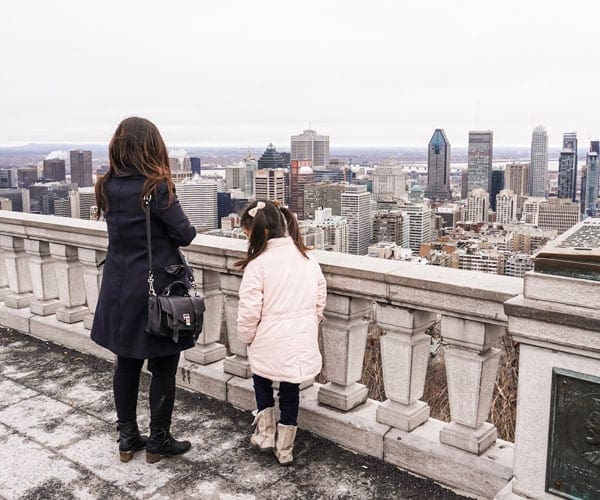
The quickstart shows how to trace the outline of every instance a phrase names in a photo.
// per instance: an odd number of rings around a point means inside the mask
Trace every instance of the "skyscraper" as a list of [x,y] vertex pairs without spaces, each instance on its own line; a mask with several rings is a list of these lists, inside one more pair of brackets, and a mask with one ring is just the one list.
[[[289,176],[289,205],[291,210],[299,215],[301,221],[304,217],[304,189],[306,185],[314,183],[314,176],[310,160],[292,160],[290,165]],[[300,179],[301,175],[303,179],[302,186],[300,184]]]
[[585,191],[585,213],[590,216],[598,216],[598,211],[599,181],[599,154],[591,150],[587,155],[586,162],[587,172],[585,185],[582,185],[582,192]]
[[563,148],[559,157],[559,170],[557,198],[577,200],[577,138],[576,133],[572,133],[565,133],[563,136]]
[[461,171],[461,200],[466,200],[468,196],[468,169],[465,169]]
[[43,162],[43,175],[44,179],[58,182],[65,181],[66,177],[65,168],[65,160],[56,158],[54,159],[45,159]]
[[548,174],[548,138],[546,130],[543,126],[537,126],[533,131],[532,135],[530,159],[530,165],[528,177],[529,181],[529,194],[534,197],[546,197]]
[[496,198],[498,194],[505,188],[505,171],[498,169],[492,169],[492,178],[490,196],[490,205],[492,210],[496,211]]
[[270,143],[258,161],[258,169],[269,168],[282,168],[286,166],[285,161],[283,157],[276,149],[274,145]]
[[505,174],[505,180],[504,184],[505,188],[514,192],[518,196],[526,196],[529,191],[529,183],[531,178],[530,171],[531,168],[529,164],[525,163],[510,163],[506,165],[504,176]]
[[311,219],[315,217],[316,210],[320,208],[330,208],[332,211],[332,216],[341,216],[341,196],[346,188],[346,184],[338,183],[323,182],[305,186],[304,195],[304,215],[305,219]]
[[406,177],[400,166],[377,166],[373,172],[373,196],[376,201],[381,202],[391,202],[400,200],[406,198]]
[[201,158],[199,157],[189,157],[192,175],[192,176],[197,175],[201,175]]
[[350,254],[361,255],[367,255],[368,247],[371,237],[370,200],[370,194],[367,190],[365,185],[348,185],[341,196],[341,216],[348,221],[348,232],[349,236],[348,251]]
[[218,225],[218,215],[217,184],[211,181],[197,180],[190,180],[176,185],[178,199],[184,212],[187,216],[193,226],[202,230],[208,230],[217,229]]
[[408,214],[400,210],[377,210],[373,216],[373,233],[372,240],[375,242],[392,242],[403,248],[409,248],[410,242],[410,223]]
[[308,160],[312,162],[310,167],[323,166],[328,166],[329,162],[329,136],[318,135],[316,131],[307,129],[302,134],[291,136],[291,160]]
[[257,200],[262,200],[279,201],[280,203],[284,203],[285,191],[285,174],[283,169],[263,169],[255,171],[255,195]]
[[576,184],[577,178],[577,139],[575,133],[565,133],[563,137],[563,148],[559,157],[559,170],[557,198],[576,200],[576,196],[577,188]]
[[433,229],[432,226],[432,210],[428,200],[421,202],[408,202],[399,203],[399,209],[409,215],[409,246],[414,253],[418,254],[421,243],[426,243],[431,241]]
[[450,162],[451,158],[450,149],[450,144],[443,129],[436,129],[429,143],[428,152],[428,181],[425,196],[432,200],[449,200],[452,198],[450,188]]
[[491,190],[491,183],[493,151],[493,132],[489,130],[485,131],[473,131],[469,132],[468,158],[468,188],[469,192],[475,189],[482,189],[489,193]]
[[256,159],[250,154],[244,159],[246,174],[245,190],[246,196],[251,197],[255,195],[255,188],[254,183],[255,177],[255,173],[258,167],[258,163]]
[[17,170],[18,187],[23,188],[28,188],[38,180],[38,173],[37,168],[34,164],[33,166],[27,166],[19,168]]
[[70,152],[71,182],[79,187],[88,187],[93,186],[92,167],[92,151],[75,150]]

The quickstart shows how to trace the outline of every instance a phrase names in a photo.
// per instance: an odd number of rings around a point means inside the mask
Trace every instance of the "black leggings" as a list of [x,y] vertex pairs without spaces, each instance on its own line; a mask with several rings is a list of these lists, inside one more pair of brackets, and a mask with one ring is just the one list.
[[[150,425],[158,427],[169,427],[174,404],[176,383],[176,374],[179,358],[179,354],[174,355],[154,358],[148,360],[148,368],[152,375],[149,394],[150,412],[151,418]],[[137,402],[141,369],[143,365],[144,360],[118,356],[113,382],[114,397],[118,420],[123,423],[136,421],[137,411]]]
[[[297,420],[299,404],[299,384],[284,382],[279,382],[279,389],[280,423],[287,425],[297,425]],[[258,411],[274,406],[274,401],[272,385],[272,381],[266,378],[257,375],[253,375],[254,385]]]

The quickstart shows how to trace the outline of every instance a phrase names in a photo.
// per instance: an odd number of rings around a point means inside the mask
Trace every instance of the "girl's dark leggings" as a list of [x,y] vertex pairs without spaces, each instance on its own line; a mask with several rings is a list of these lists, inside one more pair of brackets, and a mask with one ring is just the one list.
[[[279,389],[280,423],[286,425],[297,425],[297,420],[299,404],[299,384],[284,382],[279,382]],[[254,385],[258,411],[261,411],[266,408],[274,406],[274,398],[273,394],[272,381],[266,378],[257,375],[253,375]]]
[[[176,383],[176,374],[179,358],[179,354],[154,358],[148,360],[148,368],[152,375],[149,394],[151,421],[149,425],[159,427],[169,427],[174,404]],[[118,420],[123,423],[136,421],[137,413],[137,403],[141,370],[144,360],[118,356],[117,363],[114,374],[113,383],[114,397]]]

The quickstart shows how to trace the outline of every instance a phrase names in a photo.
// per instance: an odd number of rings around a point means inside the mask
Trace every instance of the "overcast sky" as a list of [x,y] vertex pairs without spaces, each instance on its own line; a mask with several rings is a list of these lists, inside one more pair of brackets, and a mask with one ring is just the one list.
[[372,145],[425,146],[437,126],[445,129],[452,145],[466,146],[468,129],[491,128],[497,145],[528,145],[533,125],[542,124],[549,130],[551,146],[559,145],[563,131],[578,131],[581,146],[591,138],[600,139],[600,8],[598,0],[561,2],[547,0],[445,1],[318,0],[154,1],[17,0],[4,2],[0,14],[0,143],[108,141],[119,120],[132,114],[147,117],[157,124],[169,144],[226,145],[261,145],[273,141],[280,149],[289,148],[289,136],[309,127],[330,136],[331,146]]

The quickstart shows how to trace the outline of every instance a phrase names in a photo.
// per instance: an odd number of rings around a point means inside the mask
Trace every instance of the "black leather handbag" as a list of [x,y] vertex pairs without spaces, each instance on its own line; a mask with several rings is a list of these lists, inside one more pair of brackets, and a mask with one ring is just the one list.
[[[150,211],[149,204],[152,196],[144,197],[144,207],[146,222],[146,234],[148,253],[148,312],[145,330],[147,334],[158,337],[171,338],[176,344],[181,336],[192,336],[196,341],[201,332],[203,324],[203,314],[205,310],[204,299],[198,295],[193,273],[184,256],[179,252],[181,266],[170,266],[165,270],[172,275],[183,275],[181,279],[177,279],[167,284],[160,295],[155,292],[152,259]],[[188,283],[192,286],[194,293],[190,294]]]

